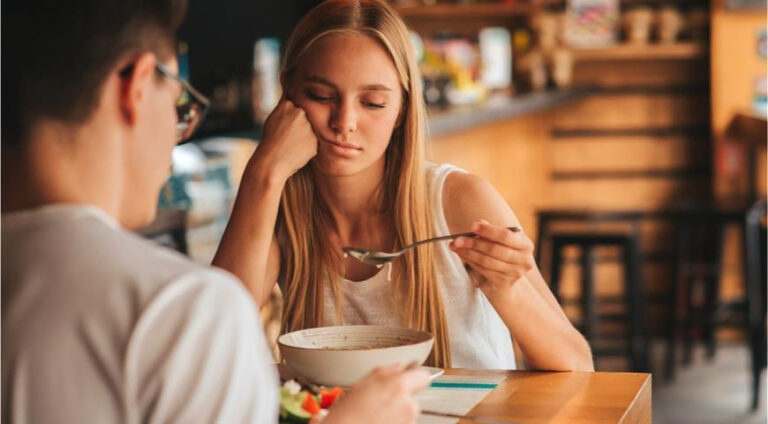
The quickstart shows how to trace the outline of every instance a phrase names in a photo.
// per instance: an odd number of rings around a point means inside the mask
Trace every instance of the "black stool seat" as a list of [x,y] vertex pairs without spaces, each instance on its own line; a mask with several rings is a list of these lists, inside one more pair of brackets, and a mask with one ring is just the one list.
[[553,242],[558,241],[564,245],[581,245],[579,246],[590,245],[596,246],[600,245],[604,246],[617,245],[621,245],[625,243],[633,241],[637,237],[633,234],[619,233],[597,233],[589,232],[579,233],[581,232],[567,231],[569,232],[557,233],[551,235]]
[[613,314],[612,318],[624,319],[627,324],[627,347],[624,351],[629,357],[633,371],[648,371],[648,338],[645,324],[644,297],[642,285],[642,259],[639,247],[639,235],[635,232],[628,233],[612,232],[571,232],[551,233],[547,236],[552,246],[550,270],[550,284],[554,295],[560,301],[561,270],[563,261],[562,251],[565,246],[577,246],[581,249],[582,293],[581,301],[583,314],[582,332],[593,347],[595,354],[616,354],[616,349],[610,349],[603,352],[595,348],[597,336],[596,332],[598,320],[606,318],[597,314],[597,300],[595,294],[594,272],[595,262],[593,247],[606,246],[618,247],[622,249],[622,260],[624,271],[624,293],[623,300],[628,313],[619,315]]

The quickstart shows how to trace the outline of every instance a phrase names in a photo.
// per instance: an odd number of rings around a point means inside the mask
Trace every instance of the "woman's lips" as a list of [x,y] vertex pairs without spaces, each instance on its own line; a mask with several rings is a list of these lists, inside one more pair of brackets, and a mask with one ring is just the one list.
[[352,144],[336,141],[326,139],[322,137],[321,136],[321,140],[337,148],[352,151],[357,151],[362,150],[362,149]]

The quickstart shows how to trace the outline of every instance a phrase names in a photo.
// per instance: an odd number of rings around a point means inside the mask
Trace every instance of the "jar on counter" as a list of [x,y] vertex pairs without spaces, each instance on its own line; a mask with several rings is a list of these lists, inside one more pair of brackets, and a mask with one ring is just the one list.
[[683,17],[680,11],[676,8],[672,6],[664,6],[659,10],[657,20],[657,30],[659,42],[663,44],[671,44],[676,42],[683,25]]
[[651,9],[647,7],[639,7],[625,12],[622,18],[622,21],[627,42],[631,44],[642,45],[648,44],[650,37],[653,20],[653,13]]
[[552,80],[557,88],[564,89],[571,86],[573,78],[573,54],[569,49],[560,47],[553,50],[547,53],[547,60]]
[[546,60],[543,52],[539,49],[534,49],[523,56],[518,63],[518,67],[521,78],[525,84],[529,86],[532,91],[540,91],[546,88],[547,82]]

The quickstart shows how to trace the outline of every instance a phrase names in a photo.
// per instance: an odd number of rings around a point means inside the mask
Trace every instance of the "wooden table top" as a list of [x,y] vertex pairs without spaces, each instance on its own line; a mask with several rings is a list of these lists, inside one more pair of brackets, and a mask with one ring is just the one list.
[[538,372],[449,369],[444,372],[448,375],[474,375],[505,374],[506,378],[467,414],[472,415],[490,417],[507,420],[517,423],[588,423],[592,424],[607,423],[650,423],[652,419],[651,397],[652,391],[650,374],[604,372]]

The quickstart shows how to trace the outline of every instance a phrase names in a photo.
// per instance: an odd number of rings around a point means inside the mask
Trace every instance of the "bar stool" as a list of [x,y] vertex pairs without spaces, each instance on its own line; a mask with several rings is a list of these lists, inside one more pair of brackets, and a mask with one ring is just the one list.
[[[569,232],[548,234],[552,249],[550,269],[550,285],[554,295],[560,301],[561,270],[563,262],[562,249],[567,246],[578,246],[581,251],[581,284],[582,294],[581,303],[583,319],[581,325],[584,335],[593,346],[597,338],[597,325],[599,320],[605,318],[597,313],[598,299],[595,292],[594,271],[595,264],[594,247],[601,246],[621,247],[624,276],[624,292],[623,301],[626,312],[619,317],[627,324],[627,346],[624,352],[630,359],[632,371],[648,371],[648,337],[645,322],[644,295],[642,273],[642,259],[639,247],[639,233]],[[602,352],[593,348],[595,355],[608,352]]]
[[673,275],[675,279],[670,291],[668,308],[670,318],[667,327],[667,346],[664,375],[668,381],[674,379],[676,368],[678,334],[683,334],[683,364],[691,364],[694,338],[694,332],[698,332],[705,343],[707,358],[714,357],[716,346],[715,332],[717,311],[719,304],[719,292],[722,267],[722,250],[726,222],[720,220],[716,214],[704,214],[698,215],[692,213],[676,220],[676,249]]

